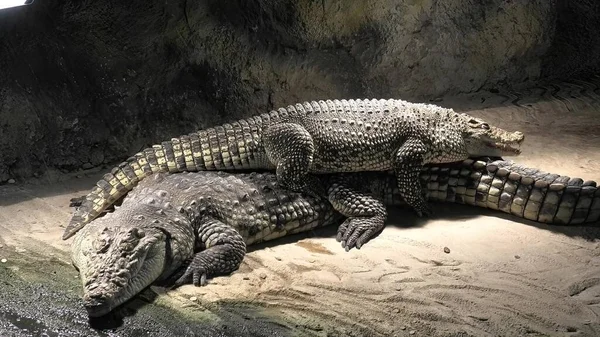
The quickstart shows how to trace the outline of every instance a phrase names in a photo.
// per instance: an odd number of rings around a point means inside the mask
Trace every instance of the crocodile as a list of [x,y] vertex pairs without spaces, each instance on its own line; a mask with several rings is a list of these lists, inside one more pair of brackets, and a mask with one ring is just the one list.
[[153,173],[216,170],[237,170],[275,169],[279,184],[294,191],[303,191],[317,195],[322,194],[320,182],[311,173],[324,174],[329,173],[394,170],[402,196],[419,215],[429,215],[430,209],[421,195],[418,176],[423,164],[454,162],[477,156],[506,156],[517,155],[524,136],[521,132],[508,132],[463,113],[429,104],[412,103],[396,99],[316,101],[300,103],[259,115],[181,136],[149,147],[129,158],[106,174],[88,194],[66,227],[62,238],[66,240],[132,189],[138,182]]
[[[349,247],[361,248],[372,236],[363,236],[361,216],[344,220],[344,214],[353,208],[362,208],[374,199],[383,201],[387,205],[400,205],[404,203],[393,173],[371,172],[318,175],[329,197],[320,197],[288,190],[280,186],[273,172],[232,173],[219,172],[192,172],[176,174],[156,173],[154,177],[140,182],[116,210],[94,220],[75,235],[71,248],[72,262],[79,271],[84,290],[83,301],[90,317],[101,316],[111,311],[154,282],[176,286],[184,284],[205,285],[208,278],[231,273],[237,269],[244,257],[248,245],[329,225],[341,224],[336,239]],[[518,217],[551,224],[573,224],[596,223],[600,217],[600,191],[595,182],[546,173],[507,161],[479,158],[451,164],[427,165],[421,170],[420,179],[425,197],[429,200],[473,205],[498,210]],[[364,199],[353,205],[334,205],[327,200],[332,196],[341,193],[347,197],[355,191]],[[379,215],[367,215],[366,218],[379,217],[378,221],[386,221]]]

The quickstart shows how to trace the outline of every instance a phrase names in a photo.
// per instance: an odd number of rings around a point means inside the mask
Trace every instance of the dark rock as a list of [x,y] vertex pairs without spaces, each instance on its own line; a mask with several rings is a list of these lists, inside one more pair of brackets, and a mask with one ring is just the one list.
[[[539,78],[544,66],[549,76],[552,66],[568,59],[568,54],[558,49],[553,58],[541,61],[552,43],[560,49],[566,35],[559,31],[555,34],[556,14],[563,28],[565,18],[554,2],[541,0],[523,2],[458,0],[438,2],[368,1],[323,2],[215,0],[149,3],[142,1],[82,2],[68,0],[59,2],[37,1],[32,5],[0,11],[0,147],[0,180],[28,177],[53,169],[72,172],[88,162],[95,166],[123,160],[146,146],[201,128],[305,100],[348,97],[395,97],[416,101],[503,84],[509,85]],[[567,27],[575,38],[583,26],[575,24]],[[572,18],[576,5],[566,5],[559,1],[559,5],[573,9],[566,18]],[[596,51],[597,47],[587,47],[577,61],[581,63],[586,51]],[[594,14],[590,12],[584,16],[589,24]],[[572,40],[569,45],[582,45]]]

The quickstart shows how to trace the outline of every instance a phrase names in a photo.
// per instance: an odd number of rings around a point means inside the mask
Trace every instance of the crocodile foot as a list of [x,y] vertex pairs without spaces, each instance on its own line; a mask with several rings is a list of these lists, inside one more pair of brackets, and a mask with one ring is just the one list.
[[413,208],[419,217],[428,217],[432,215],[433,213],[432,209],[428,203],[424,200],[421,201],[412,207]]
[[[208,278],[222,275],[226,275],[237,270],[245,254],[245,244],[240,234],[233,228],[224,224],[218,220],[211,219],[207,219],[200,225],[198,237],[203,240],[203,245],[208,248],[197,253],[193,257],[185,270],[175,281],[173,287],[178,287],[185,284],[192,283],[196,286],[206,286]],[[173,280],[177,276],[172,276],[169,280]]]
[[359,249],[383,230],[385,218],[378,216],[371,217],[355,217],[349,218],[339,227],[336,239],[337,241],[342,243],[342,247],[347,251],[355,247]]
[[192,276],[192,284],[195,286],[205,286],[207,283],[207,273],[205,269],[199,268],[192,268],[191,270],[189,269],[174,283],[174,287],[178,287],[185,284],[189,283],[190,276]]
[[164,282],[165,285],[171,285],[172,288],[176,288],[186,284],[192,283],[196,286],[204,286],[207,284],[208,272],[206,267],[202,261],[198,259],[194,258],[188,263],[186,267],[181,268],[180,270],[172,275],[166,280]]

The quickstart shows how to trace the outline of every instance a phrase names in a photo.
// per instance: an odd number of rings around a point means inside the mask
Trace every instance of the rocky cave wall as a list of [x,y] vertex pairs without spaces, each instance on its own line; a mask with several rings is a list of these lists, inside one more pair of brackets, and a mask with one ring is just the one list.
[[500,85],[505,86],[598,69],[600,34],[583,34],[599,24],[598,6],[590,1],[453,0],[449,1],[416,0],[338,1],[283,0],[123,1],[37,0],[33,5],[0,11],[0,182],[52,173],[85,169],[121,160],[152,143],[201,128],[300,101],[325,98],[388,97],[425,101],[447,94],[476,91]]

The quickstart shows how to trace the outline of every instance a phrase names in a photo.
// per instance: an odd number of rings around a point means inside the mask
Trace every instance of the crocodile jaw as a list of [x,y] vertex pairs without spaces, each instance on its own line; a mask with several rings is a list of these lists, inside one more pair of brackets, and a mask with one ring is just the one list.
[[162,250],[163,254],[157,254],[143,259],[136,270],[132,271],[132,276],[128,279],[112,279],[108,277],[97,279],[84,288],[84,293],[83,298],[84,306],[90,317],[98,317],[103,316],[130,299],[136,295],[155,281],[161,276],[165,262],[164,250],[165,246],[163,241],[162,247],[155,247],[154,250]]
[[520,147],[524,140],[524,134],[518,131],[514,132],[511,132],[492,126],[487,130],[483,130],[471,134],[465,138],[465,144],[468,155],[472,157],[487,156],[493,157],[516,156],[521,153]]
[[162,232],[153,230],[125,229],[89,226],[88,230],[77,234],[73,243],[77,249],[72,251],[72,258],[75,265],[79,270],[84,289],[83,294],[84,305],[90,317],[97,317],[105,315],[134,296],[159,278],[165,269],[166,255],[166,237]]

